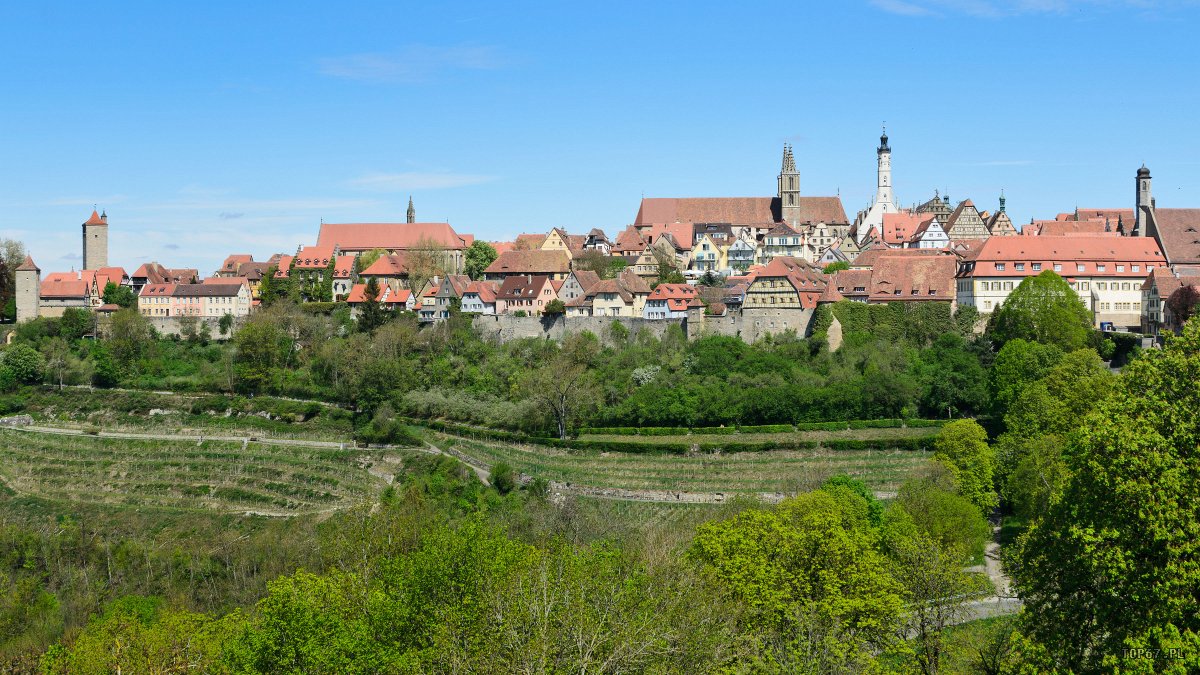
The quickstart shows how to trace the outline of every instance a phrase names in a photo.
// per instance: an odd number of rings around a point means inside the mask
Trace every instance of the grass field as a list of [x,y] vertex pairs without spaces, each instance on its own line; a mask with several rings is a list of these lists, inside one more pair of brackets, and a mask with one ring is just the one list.
[[385,481],[371,473],[372,465],[381,476],[390,469],[366,451],[251,444],[244,450],[241,443],[110,439],[81,436],[65,436],[0,429],[0,480],[6,493],[60,502],[287,515],[328,511],[375,498]]
[[790,493],[813,489],[830,476],[842,473],[861,479],[876,492],[891,492],[928,460],[929,455],[923,452],[866,450],[860,451],[783,451],[692,456],[608,453],[600,454],[574,453],[550,448],[485,441],[474,441],[448,435],[430,433],[433,442],[488,463],[506,462],[519,472],[551,480],[595,487],[606,487],[633,490],[670,490],[743,494],[766,492]]

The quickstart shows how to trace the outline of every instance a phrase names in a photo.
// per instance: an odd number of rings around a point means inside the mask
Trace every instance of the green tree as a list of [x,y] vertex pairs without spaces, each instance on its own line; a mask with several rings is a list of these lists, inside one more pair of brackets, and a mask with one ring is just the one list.
[[497,252],[493,246],[483,240],[477,240],[464,252],[464,273],[474,280],[482,279],[485,270],[497,257]]
[[838,261],[827,264],[823,269],[823,273],[827,275],[831,275],[839,271],[849,270],[850,266],[848,262],[842,261]]
[[[1060,669],[1081,672],[1113,669],[1129,645],[1189,647],[1181,654],[1195,665],[1200,624],[1193,599],[1200,596],[1200,460],[1196,450],[1200,443],[1200,387],[1200,321],[1190,321],[1179,338],[1168,338],[1163,350],[1148,350],[1126,368],[1111,396],[1106,397],[1071,436],[1065,457],[1070,476],[1063,493],[1020,539],[1011,573],[1025,604],[1028,634],[1047,648]],[[1160,652],[1138,667],[1138,672],[1185,670],[1190,668]]]
[[118,284],[112,281],[108,281],[105,286],[102,294],[103,302],[107,304],[114,304],[124,308],[134,308],[137,302],[137,298],[131,287]]
[[559,350],[525,377],[524,390],[529,398],[544,406],[555,423],[558,438],[566,440],[570,429],[588,408],[599,402],[599,394],[591,366],[599,350],[598,340],[593,335],[577,333],[568,336]]
[[93,332],[95,321],[93,313],[86,308],[66,308],[59,322],[59,335],[71,343],[76,342],[84,336]]
[[985,369],[962,337],[955,333],[944,333],[936,339],[931,347],[922,351],[921,377],[926,391],[921,404],[926,413],[935,416],[947,415],[951,417],[983,412],[987,409],[988,395]]
[[42,353],[45,365],[46,375],[55,382],[61,391],[66,376],[71,364],[71,356],[70,347],[62,337],[56,337],[46,342],[42,347]]
[[18,381],[27,384],[37,383],[41,381],[45,364],[43,357],[36,349],[24,344],[18,344],[7,347],[0,355],[0,363],[12,371]]
[[368,333],[383,325],[390,317],[390,312],[379,302],[380,290],[376,277],[370,277],[364,287],[364,301],[360,307],[357,321],[359,330]]
[[286,295],[282,286],[281,280],[276,277],[279,271],[277,266],[269,266],[264,273],[259,285],[259,298],[261,303],[264,308],[272,305]]
[[284,365],[293,347],[293,342],[274,318],[260,314],[246,323],[234,336],[234,367],[239,389],[248,392],[263,392],[269,390],[275,381],[277,369]]
[[103,344],[96,344],[92,350],[91,357],[94,369],[92,379],[93,385],[102,388],[113,388],[120,384],[122,376],[122,369],[113,357],[107,345]]
[[857,504],[825,491],[815,491],[785,501],[775,510],[749,509],[728,520],[708,522],[700,527],[689,553],[728,594],[748,607],[748,625],[762,640],[766,659],[782,672],[843,672],[869,669],[875,655],[894,647],[902,615],[902,588],[891,575],[886,560],[876,549],[877,535],[865,522],[866,503]]
[[979,508],[984,515],[990,514],[998,504],[998,496],[994,488],[995,459],[993,449],[987,444],[987,432],[974,420],[956,420],[943,427],[934,444],[934,459],[946,466],[954,477],[961,495]]
[[543,314],[552,316],[565,314],[565,305],[562,300],[556,298],[545,305],[543,309]]
[[957,551],[967,558],[981,555],[991,531],[988,522],[976,505],[954,492],[955,487],[952,475],[940,473],[936,468],[930,475],[907,481],[902,484],[898,492],[896,503],[905,512],[919,532],[933,540],[944,552]]
[[153,331],[147,319],[135,309],[125,308],[114,313],[110,321],[107,340],[113,357],[121,368],[128,369],[139,359],[146,355],[152,346]]
[[993,402],[997,411],[1002,414],[1008,410],[1013,402],[1026,386],[1041,379],[1050,369],[1062,359],[1063,353],[1058,347],[1029,341],[1021,338],[1016,338],[1006,342],[996,356],[989,373],[988,380]]
[[229,334],[232,329],[234,323],[234,319],[233,315],[228,313],[222,315],[219,320],[218,325],[220,335],[223,337]]
[[949,650],[946,630],[964,617],[968,600],[990,594],[990,584],[986,578],[974,576],[964,571],[964,563],[969,556],[966,551],[932,537],[918,528],[904,509],[896,505],[888,511],[885,529],[885,550],[892,563],[895,576],[904,587],[907,606],[906,627],[914,645],[913,653],[921,672],[931,674],[941,672]]
[[1013,339],[1019,338],[1055,346],[1064,351],[1071,351],[1088,346],[1094,333],[1091,315],[1077,293],[1068,282],[1049,269],[1035,276],[1026,278],[992,314],[987,327],[987,333],[998,347]]

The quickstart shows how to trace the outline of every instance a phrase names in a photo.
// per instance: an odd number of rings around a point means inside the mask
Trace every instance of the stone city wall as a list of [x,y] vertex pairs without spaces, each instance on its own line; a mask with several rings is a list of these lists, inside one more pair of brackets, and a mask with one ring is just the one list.
[[653,320],[631,317],[519,317],[512,315],[481,315],[474,318],[474,326],[483,336],[504,342],[525,338],[537,338],[559,340],[569,334],[589,331],[605,341],[609,341],[613,322],[620,323],[632,337],[644,329],[659,340],[674,326],[680,326],[690,340],[707,335],[721,335],[740,338],[750,344],[767,336],[791,330],[802,336],[809,334],[813,317],[813,310],[757,310],[733,311],[722,317],[704,316],[697,312],[687,319],[671,319]]

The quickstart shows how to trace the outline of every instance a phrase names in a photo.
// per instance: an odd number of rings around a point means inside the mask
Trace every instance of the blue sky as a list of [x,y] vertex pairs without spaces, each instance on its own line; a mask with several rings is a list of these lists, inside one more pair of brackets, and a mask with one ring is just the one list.
[[874,195],[874,149],[884,119],[891,135],[896,196],[906,205],[926,199],[937,189],[993,210],[1002,187],[1017,223],[1083,207],[1131,207],[1134,172],[1143,161],[1153,170],[1159,206],[1200,206],[1200,130],[1194,32],[1200,12],[1197,2],[1140,0],[851,0],[835,3],[591,3],[212,2],[4,3],[0,7],[0,92],[0,235],[24,239],[44,272],[79,266],[79,227],[95,203],[110,214],[110,261],[131,269],[147,259],[211,272],[230,251],[264,256],[314,242],[320,221],[401,221],[411,193],[421,220],[447,220],[457,229],[491,240],[561,226],[575,232],[601,226],[612,234],[633,220],[641,196],[741,196],[774,194],[782,143],[794,143],[804,195],[841,195],[850,216]]

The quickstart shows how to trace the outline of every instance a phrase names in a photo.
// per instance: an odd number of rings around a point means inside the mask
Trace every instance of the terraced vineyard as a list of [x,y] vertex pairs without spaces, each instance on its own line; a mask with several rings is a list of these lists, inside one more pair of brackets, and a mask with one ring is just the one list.
[[253,513],[281,516],[332,510],[376,497],[385,480],[370,472],[371,467],[381,476],[390,468],[364,450],[255,444],[227,442],[183,440],[137,440],[58,435],[0,429],[0,480],[8,491],[54,501]]
[[815,488],[829,476],[842,473],[861,479],[873,490],[882,493],[891,493],[928,460],[929,454],[917,451],[892,450],[830,451],[826,450],[737,453],[714,455],[674,455],[599,453],[574,453],[551,448],[486,441],[476,441],[435,433],[434,442],[490,464],[503,461],[522,473],[551,480],[589,486],[633,490],[665,490],[741,494],[776,492],[791,493]]

